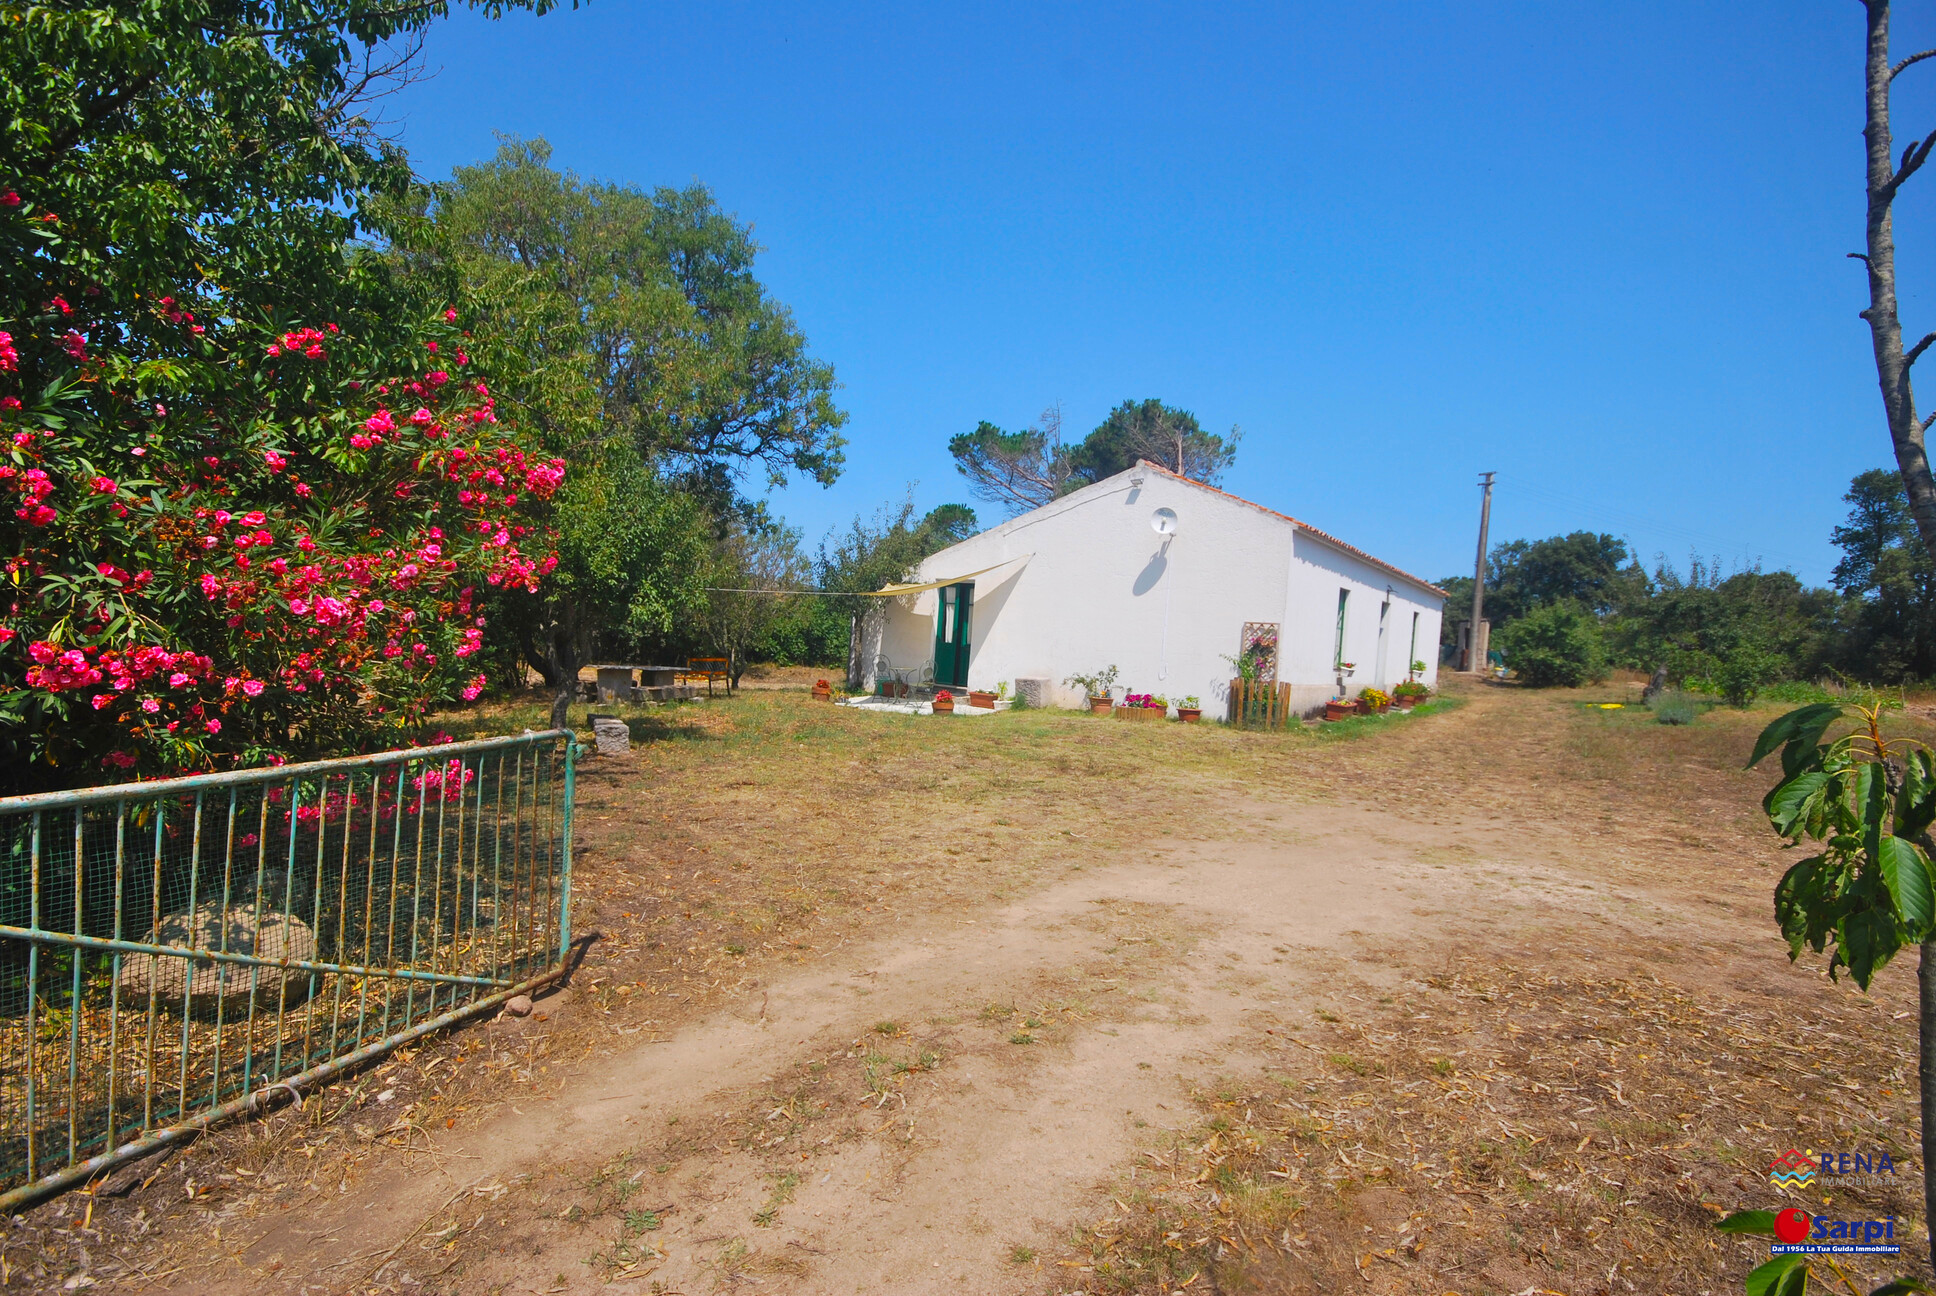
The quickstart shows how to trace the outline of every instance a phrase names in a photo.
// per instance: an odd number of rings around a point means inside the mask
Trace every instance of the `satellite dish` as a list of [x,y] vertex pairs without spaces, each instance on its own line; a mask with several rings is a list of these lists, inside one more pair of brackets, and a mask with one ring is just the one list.
[[1176,533],[1178,526],[1178,515],[1172,508],[1160,507],[1153,511],[1150,521],[1153,530],[1159,535],[1170,536]]

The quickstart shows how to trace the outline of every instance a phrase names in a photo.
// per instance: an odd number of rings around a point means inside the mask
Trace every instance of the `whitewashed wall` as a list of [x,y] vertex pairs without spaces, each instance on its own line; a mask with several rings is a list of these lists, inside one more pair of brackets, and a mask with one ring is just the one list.
[[[1198,697],[1207,713],[1221,717],[1245,621],[1281,625],[1279,678],[1294,685],[1294,704],[1301,710],[1318,706],[1337,689],[1331,660],[1338,588],[1351,588],[1345,659],[1358,664],[1347,691],[1404,679],[1414,611],[1428,680],[1435,678],[1441,601],[1439,597],[1295,526],[1289,519],[1158,471],[1147,471],[1139,487],[1122,473],[931,556],[920,568],[919,579],[936,580],[1007,562],[1003,569],[975,578],[969,685],[986,689],[1021,676],[1048,677],[1058,704],[1081,706],[1080,690],[1062,685],[1069,674],[1118,667],[1119,691]],[[899,668],[932,661],[936,593],[930,591],[889,601],[877,651]],[[1174,537],[1156,535],[1149,520],[1159,506],[1174,509],[1180,519]],[[1379,608],[1388,599],[1384,674],[1378,677]],[[873,686],[871,653],[863,681]]]

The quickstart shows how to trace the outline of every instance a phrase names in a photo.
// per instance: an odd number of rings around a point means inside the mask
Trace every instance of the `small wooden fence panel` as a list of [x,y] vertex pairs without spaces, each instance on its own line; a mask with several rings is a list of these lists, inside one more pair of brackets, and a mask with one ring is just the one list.
[[1295,718],[1291,711],[1291,685],[1266,679],[1247,681],[1240,678],[1230,680],[1228,722],[1236,727],[1270,729],[1286,727]]

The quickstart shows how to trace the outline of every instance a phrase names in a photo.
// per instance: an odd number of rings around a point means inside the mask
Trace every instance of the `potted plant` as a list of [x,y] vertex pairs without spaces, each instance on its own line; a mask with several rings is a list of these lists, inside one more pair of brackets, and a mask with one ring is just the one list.
[[1064,687],[1083,689],[1092,713],[1096,715],[1109,715],[1113,705],[1111,693],[1117,679],[1118,669],[1113,665],[1105,670],[1091,674],[1075,674],[1064,680]]
[[1360,691],[1358,700],[1361,714],[1375,714],[1385,712],[1391,705],[1391,695],[1375,687],[1366,687]]
[[954,700],[950,691],[943,689],[934,696],[931,706],[933,714],[952,714],[954,710]]
[[1183,723],[1196,723],[1200,722],[1201,710],[1199,700],[1195,695],[1188,695],[1179,700],[1177,706],[1177,716],[1179,721]]
[[1123,705],[1114,710],[1118,718],[1138,720],[1161,718],[1167,715],[1168,703],[1162,696],[1128,693],[1125,697]]
[[832,701],[832,693],[829,679],[822,678],[815,681],[812,690],[812,699]]
[[[995,709],[999,696],[997,692],[985,690],[970,690],[968,695],[970,707],[981,709]],[[1002,686],[1002,692],[1007,691],[1005,682]]]
[[1399,683],[1392,691],[1394,701],[1400,710],[1408,711],[1429,696],[1430,691],[1428,687],[1414,679]]
[[1324,719],[1328,722],[1340,721],[1359,714],[1356,703],[1344,697],[1336,697],[1326,700]]

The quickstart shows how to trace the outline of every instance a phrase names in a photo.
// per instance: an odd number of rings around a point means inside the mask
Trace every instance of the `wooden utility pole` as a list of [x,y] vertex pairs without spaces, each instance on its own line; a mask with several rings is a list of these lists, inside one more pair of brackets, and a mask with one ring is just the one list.
[[1489,639],[1483,618],[1485,581],[1487,561],[1490,504],[1495,472],[1484,472],[1480,474],[1483,495],[1478,540],[1469,641],[1468,669],[1473,673],[1484,674],[1487,666]]

